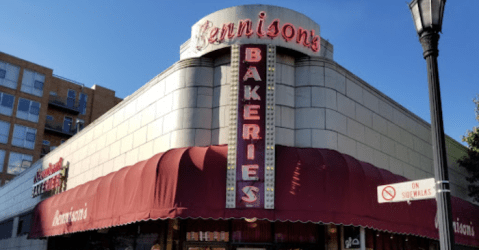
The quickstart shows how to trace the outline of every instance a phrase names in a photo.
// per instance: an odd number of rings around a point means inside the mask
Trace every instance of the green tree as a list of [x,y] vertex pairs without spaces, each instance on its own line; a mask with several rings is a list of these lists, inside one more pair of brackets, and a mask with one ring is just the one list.
[[[468,148],[467,155],[458,160],[459,165],[465,168],[470,175],[470,177],[466,177],[466,180],[471,184],[468,186],[469,196],[471,197],[477,202],[479,202],[479,126],[477,126],[472,129],[472,131],[468,130],[466,136],[463,136],[462,140],[468,144]],[[476,119],[479,123],[479,94],[478,97],[473,100],[476,106],[475,111]]]

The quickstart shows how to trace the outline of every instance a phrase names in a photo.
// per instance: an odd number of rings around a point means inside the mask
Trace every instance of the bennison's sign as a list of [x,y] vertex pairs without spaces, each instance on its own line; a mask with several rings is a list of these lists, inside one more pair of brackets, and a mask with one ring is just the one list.
[[41,169],[38,170],[34,178],[34,181],[32,193],[32,197],[35,197],[49,191],[52,191],[56,193],[62,192],[65,187],[64,179],[66,175],[66,170],[69,165],[68,161],[64,166],[63,158],[60,158],[58,162],[54,164],[50,163],[48,168],[42,171]]
[[321,51],[321,47],[320,26],[310,18],[298,12],[288,9],[275,6],[263,5],[242,5],[223,9],[208,15],[200,20],[192,26],[190,39],[180,47],[180,59],[200,57],[214,51],[232,47],[233,45],[252,44],[261,44],[274,46],[293,50],[309,56],[326,56]]
[[251,37],[275,39],[280,38],[287,42],[292,42],[303,46],[316,53],[320,50],[320,39],[319,34],[316,34],[314,29],[308,30],[288,22],[282,23],[280,19],[276,18],[269,23],[266,23],[266,11],[262,11],[258,14],[258,18],[255,23],[250,19],[239,20],[237,24],[233,22],[226,23],[216,26],[211,21],[207,20],[199,27],[199,31],[196,37],[196,49],[200,51],[204,49],[209,44],[219,44],[231,39],[244,37],[251,38]]

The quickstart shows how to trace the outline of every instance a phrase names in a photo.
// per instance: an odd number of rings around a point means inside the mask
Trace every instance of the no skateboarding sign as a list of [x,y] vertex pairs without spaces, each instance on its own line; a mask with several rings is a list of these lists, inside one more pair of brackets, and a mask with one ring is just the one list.
[[387,201],[390,201],[394,199],[396,195],[396,190],[391,186],[387,186],[383,188],[382,193],[382,198]]
[[414,200],[431,199],[435,198],[436,193],[435,182],[435,178],[431,178],[427,179],[419,180],[383,185],[377,187],[378,203],[394,202],[409,201]]

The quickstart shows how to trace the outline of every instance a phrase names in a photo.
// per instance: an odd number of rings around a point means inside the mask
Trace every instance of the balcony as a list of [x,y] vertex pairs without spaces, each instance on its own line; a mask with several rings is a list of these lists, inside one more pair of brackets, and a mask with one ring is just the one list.
[[[49,120],[47,120],[45,124],[45,132],[49,132],[58,135],[69,138],[78,132],[74,125],[68,124],[68,126],[64,126],[64,122],[56,122]],[[81,126],[80,129],[81,131]]]
[[51,147],[48,145],[42,145],[40,157],[43,157],[51,151]]
[[79,114],[80,110],[79,106],[79,102],[75,99],[53,95],[49,95],[49,103],[48,101],[49,106],[51,106],[61,110],[67,112],[74,114]]

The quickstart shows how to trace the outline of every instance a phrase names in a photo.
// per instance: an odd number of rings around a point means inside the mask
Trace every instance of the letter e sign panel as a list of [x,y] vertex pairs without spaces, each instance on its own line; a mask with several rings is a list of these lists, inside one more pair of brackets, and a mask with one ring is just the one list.
[[274,209],[274,86],[275,46],[265,45],[251,44],[253,45],[232,45],[232,79],[230,97],[230,121],[227,176],[227,187],[226,208],[261,208]]

